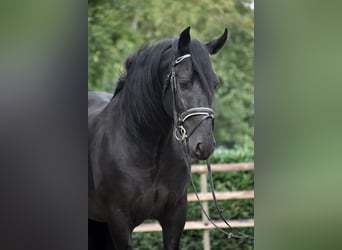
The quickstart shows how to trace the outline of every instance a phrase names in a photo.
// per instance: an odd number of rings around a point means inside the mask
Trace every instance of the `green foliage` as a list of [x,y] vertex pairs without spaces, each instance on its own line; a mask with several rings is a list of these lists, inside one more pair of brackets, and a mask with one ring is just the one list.
[[88,90],[99,90],[113,92],[116,81],[124,69],[124,60],[144,45],[151,44],[160,40],[177,37],[185,27],[192,26],[191,33],[193,38],[206,42],[220,36],[226,27],[229,31],[229,40],[226,46],[216,55],[212,57],[213,67],[221,79],[221,83],[217,91],[216,102],[215,136],[218,144],[228,147],[252,145],[254,140],[254,89],[253,82],[254,78],[253,71],[254,47],[254,12],[243,4],[251,1],[229,0],[190,0],[186,1],[166,0],[148,0],[144,1],[132,0],[89,0],[88,15]]
[[[236,147],[232,150],[230,150],[223,148],[217,148],[214,152],[210,158],[210,162],[213,164],[233,163],[244,162],[253,162],[254,160],[254,149],[245,147],[244,148],[240,147]],[[200,164],[205,164],[205,162],[201,160]]]
[[[221,191],[252,190],[254,186],[254,171],[239,172],[213,173],[213,178],[215,185],[215,191]],[[224,209],[224,217],[228,219],[245,219],[254,217],[254,200],[232,200],[230,201],[218,201],[219,206]],[[211,163],[216,164],[245,162],[254,162],[254,150],[246,148],[237,148],[233,150],[217,149],[211,158]],[[214,230],[210,231],[211,249],[229,250],[227,249],[253,249],[253,242],[245,239],[227,239],[221,232]],[[139,246],[138,250],[153,250],[162,249],[162,234],[160,233],[137,233],[133,234],[134,245]],[[188,250],[198,250],[202,249],[202,231],[198,230],[192,230],[190,231],[184,231],[181,243],[181,249]],[[197,202],[189,202],[188,208],[187,221],[201,221],[201,211]],[[212,201],[209,205],[209,213],[212,219],[217,220],[221,220],[215,213],[215,207]],[[199,192],[199,175],[194,173],[193,177],[196,188]],[[254,228],[243,228],[238,230],[248,234],[254,234]],[[188,190],[189,193],[193,193],[193,189],[190,183]]]

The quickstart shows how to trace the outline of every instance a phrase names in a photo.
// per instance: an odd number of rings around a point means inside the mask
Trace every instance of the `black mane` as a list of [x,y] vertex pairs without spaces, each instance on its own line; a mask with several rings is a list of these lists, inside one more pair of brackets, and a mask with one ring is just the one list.
[[[126,127],[130,134],[137,138],[141,135],[143,128],[152,128],[157,132],[167,133],[172,123],[172,118],[168,116],[164,108],[162,99],[163,85],[159,78],[159,68],[162,57],[166,50],[170,49],[173,44],[177,43],[178,39],[174,40],[165,40],[154,45],[142,48],[136,53],[127,59],[125,63],[125,73],[121,76],[117,82],[114,97],[120,94],[121,104],[120,108],[125,117],[124,122]],[[209,53],[204,44],[196,40],[192,40],[190,44],[190,51],[193,67],[208,91],[211,92],[213,88],[207,87],[211,82],[213,75]]]

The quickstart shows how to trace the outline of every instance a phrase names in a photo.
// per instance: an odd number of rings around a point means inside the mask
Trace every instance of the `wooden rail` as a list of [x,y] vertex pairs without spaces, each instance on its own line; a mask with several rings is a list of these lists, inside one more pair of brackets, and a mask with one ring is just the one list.
[[[244,191],[224,192],[215,192],[216,198],[218,200],[225,200],[244,199],[253,199],[254,197],[254,191],[252,190],[250,191]],[[205,193],[198,193],[198,195],[201,201],[209,201],[213,200],[211,192],[207,192]],[[197,201],[197,198],[195,194],[193,193],[189,194],[188,195],[188,201],[190,202]]]
[[[208,201],[213,201],[212,195],[207,189],[207,165],[193,165],[190,172],[200,174],[200,191],[199,195],[203,208],[208,212]],[[203,250],[210,250],[210,245],[209,230],[215,227],[210,223],[202,212],[202,221],[188,221],[186,222],[184,230],[203,230]],[[212,165],[212,172],[244,171],[254,171],[254,163],[235,163],[233,164],[218,164]],[[247,199],[254,199],[254,190],[245,190],[243,191],[219,192],[215,192],[217,200]],[[142,224],[135,228],[133,232],[137,233],[142,232],[155,232],[162,231],[161,226],[157,223],[146,223]],[[244,219],[242,220],[229,220],[229,224],[234,228],[249,227],[254,227],[254,219]],[[188,193],[188,201],[191,202],[198,201],[194,193]],[[214,222],[221,228],[227,228],[227,225],[222,221]]]
[[[250,171],[254,170],[254,163],[235,163],[233,164],[216,164],[211,166],[212,172],[219,172],[238,171]],[[205,165],[193,165],[191,168],[191,172],[194,173],[207,173],[207,166]]]
[[[184,230],[196,230],[213,229],[214,227],[210,222],[206,223],[204,223],[201,221],[187,221],[185,225]],[[162,229],[160,225],[155,223],[146,223],[140,225],[134,229],[134,232],[155,232],[162,231]],[[234,228],[253,227],[254,227],[254,219],[246,219],[244,220],[229,220],[229,224]],[[217,225],[221,228],[227,228],[227,226],[224,222],[220,221],[215,221],[216,226]]]

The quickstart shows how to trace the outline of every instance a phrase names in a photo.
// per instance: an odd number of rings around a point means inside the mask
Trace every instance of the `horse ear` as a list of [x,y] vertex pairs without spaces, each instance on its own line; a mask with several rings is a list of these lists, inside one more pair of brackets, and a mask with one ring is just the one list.
[[225,29],[223,34],[217,39],[207,43],[206,45],[208,49],[210,54],[216,54],[224,45],[227,39],[228,35],[228,31],[229,30]]
[[182,52],[180,53],[183,54],[188,53],[189,51],[189,44],[191,39],[190,34],[190,26],[189,26],[181,32],[178,42],[178,51]]

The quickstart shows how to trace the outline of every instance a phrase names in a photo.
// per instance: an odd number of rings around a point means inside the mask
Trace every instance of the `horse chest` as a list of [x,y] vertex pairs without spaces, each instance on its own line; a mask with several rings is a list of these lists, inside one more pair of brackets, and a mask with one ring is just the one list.
[[154,219],[158,217],[160,213],[165,207],[171,203],[176,203],[179,198],[176,192],[171,191],[167,188],[162,186],[157,186],[155,187],[151,187],[141,191],[134,201],[131,207],[131,213],[142,220],[147,219]]

